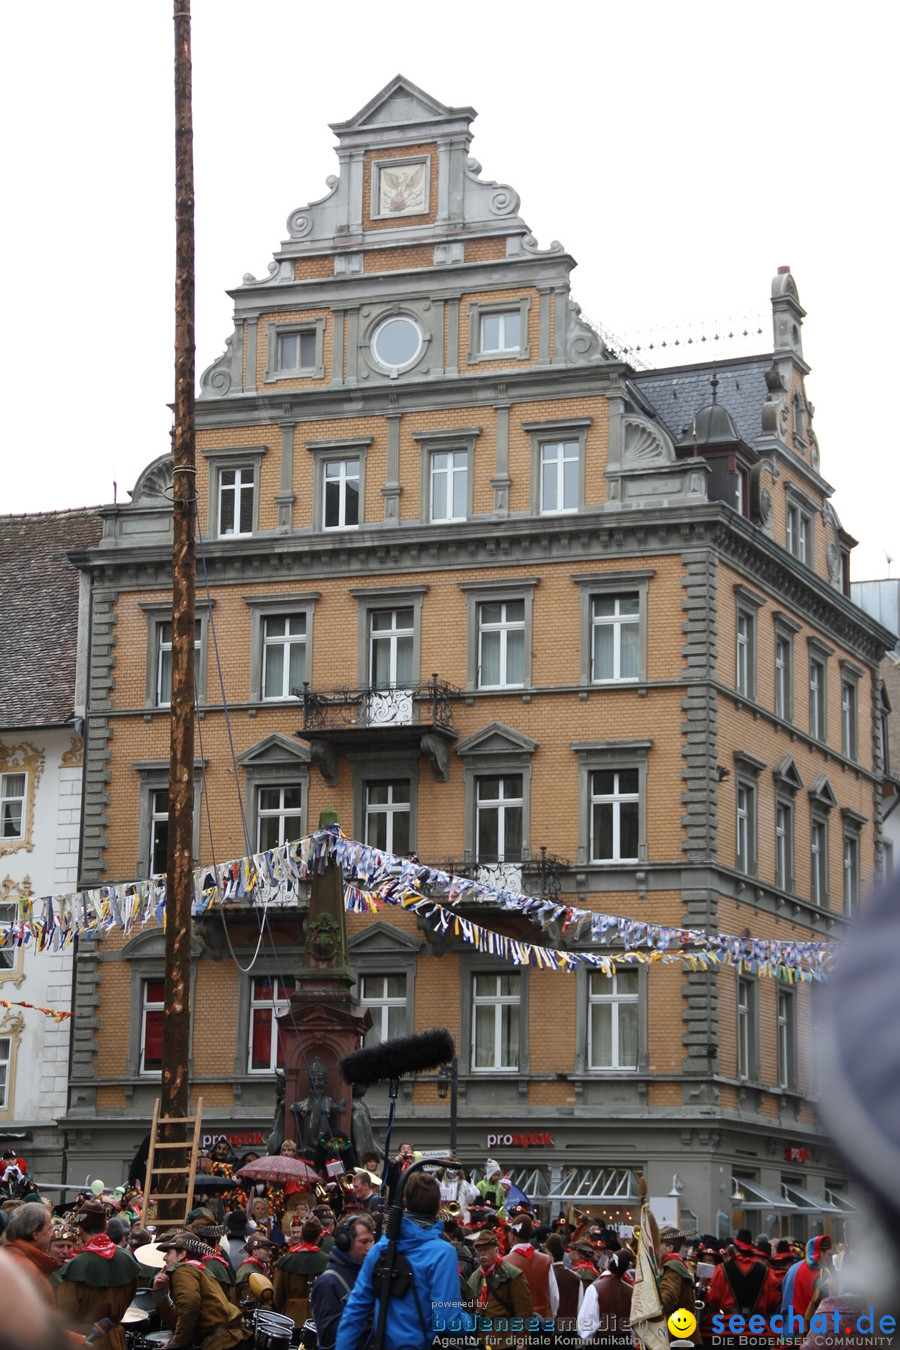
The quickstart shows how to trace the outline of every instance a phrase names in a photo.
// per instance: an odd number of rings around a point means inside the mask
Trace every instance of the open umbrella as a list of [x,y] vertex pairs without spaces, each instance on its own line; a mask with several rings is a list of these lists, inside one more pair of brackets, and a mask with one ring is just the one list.
[[313,1167],[306,1160],[286,1155],[265,1155],[239,1169],[236,1176],[260,1182],[285,1185],[292,1181],[307,1182],[313,1185],[320,1183],[321,1179]]

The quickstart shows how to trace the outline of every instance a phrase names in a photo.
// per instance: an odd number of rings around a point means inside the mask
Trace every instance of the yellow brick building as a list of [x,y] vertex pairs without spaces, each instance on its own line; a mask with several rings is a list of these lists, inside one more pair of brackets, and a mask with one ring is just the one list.
[[[197,860],[208,866],[305,835],[331,807],[351,838],[520,893],[542,893],[581,909],[759,939],[828,941],[838,937],[878,871],[880,854],[878,664],[887,635],[848,600],[850,539],[834,515],[805,396],[801,305],[788,268],[772,282],[774,349],[764,356],[636,372],[583,319],[568,289],[573,260],[558,243],[540,250],[509,187],[482,179],[470,152],[472,108],[447,108],[399,76],[336,132],[339,170],[324,198],[293,212],[268,274],[233,291],[235,327],[224,354],[203,375],[198,405]],[[641,965],[608,977],[504,965],[391,909],[347,920],[357,989],[382,1035],[448,1025],[458,1046],[460,1153],[477,1167],[491,1151],[553,1213],[570,1201],[626,1221],[643,1173],[653,1196],[680,1201],[683,1222],[804,1234],[816,1223],[837,1223],[851,1202],[844,1177],[815,1127],[814,988],[744,973]],[[105,508],[102,543],[81,558],[92,592],[83,884],[148,876],[165,862],[169,738],[171,458],[163,455],[142,474],[129,504]],[[276,1037],[271,1027],[302,956],[304,895],[261,932],[258,911],[236,904],[194,922],[192,1085],[206,1103],[210,1130],[251,1136],[270,1127]],[[163,934],[151,927],[79,953],[69,1129],[71,1160],[126,1158],[141,1138],[157,1090]],[[479,894],[461,911],[498,931],[567,950],[597,950],[588,931],[536,926]],[[432,1077],[403,1087],[400,1130],[422,1148],[447,1144],[447,1112]],[[376,1122],[386,1104],[369,1094]]]

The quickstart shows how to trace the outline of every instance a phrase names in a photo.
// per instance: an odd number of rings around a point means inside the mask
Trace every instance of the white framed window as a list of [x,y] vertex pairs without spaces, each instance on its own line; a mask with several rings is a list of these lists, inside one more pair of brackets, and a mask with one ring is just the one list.
[[12,1053],[12,1039],[7,1036],[0,1036],[0,1112],[8,1110],[10,1103],[10,1080]]
[[519,1068],[520,1012],[520,993],[521,979],[518,972],[499,973],[475,973],[472,978],[472,1022],[471,1067],[473,1071],[515,1070]]
[[165,979],[146,979],[141,982],[141,1026],[139,1072],[143,1075],[159,1075],[162,1069],[165,1008]]
[[403,689],[412,687],[415,683],[414,659],[416,624],[415,607],[411,605],[394,608],[369,610],[369,642],[368,683],[374,689]]
[[280,785],[258,785],[257,790],[257,852],[264,852],[276,848],[284,843],[303,837],[303,789],[300,783]]
[[637,969],[618,969],[612,976],[606,977],[602,972],[592,971],[589,978],[588,1067],[592,1069],[621,1070],[635,1070],[638,1066],[639,1042],[639,973]]
[[262,615],[262,696],[264,700],[282,700],[297,695],[307,677],[307,613],[302,612],[292,614]]
[[430,519],[434,522],[458,521],[467,519],[468,502],[469,452],[465,450],[436,451],[430,456]]
[[736,995],[737,1063],[737,1077],[744,1081],[755,1079],[758,1074],[758,1036],[757,987],[752,979],[745,977],[738,977]]
[[411,836],[411,788],[409,780],[369,780],[365,785],[365,842],[370,846],[401,857],[410,852]]
[[758,636],[757,629],[758,611],[765,602],[740,584],[734,587],[736,598],[735,634],[736,643],[735,654],[735,689],[739,697],[749,700],[755,700],[757,691],[757,656]]
[[522,332],[522,316],[518,307],[514,309],[482,313],[480,317],[480,343],[481,351],[487,353],[515,353],[520,349]]
[[478,688],[522,687],[525,682],[525,653],[526,607],[524,598],[503,600],[483,600],[478,607]]
[[792,689],[793,685],[792,664],[792,643],[787,635],[776,633],[775,642],[775,653],[774,708],[776,715],[787,721],[791,721],[792,711]]
[[169,788],[151,788],[149,795],[149,811],[150,827],[149,850],[149,872],[150,876],[165,874],[167,867],[169,797]]
[[793,803],[784,798],[776,798],[775,811],[775,885],[784,891],[793,891],[794,814]]
[[285,1033],[276,1020],[288,1010],[290,997],[296,987],[294,977],[255,976],[251,979],[248,1059],[247,1072],[271,1074],[283,1064]]
[[418,322],[409,315],[392,315],[377,325],[372,335],[371,350],[376,362],[393,375],[410,368],[419,358],[425,347],[424,334]]
[[365,1038],[365,1045],[370,1046],[403,1035],[407,1025],[407,973],[400,974],[366,973],[360,976],[360,1002],[371,1013],[372,1025]]
[[842,753],[849,759],[856,760],[858,756],[858,688],[856,675],[848,673],[845,668],[841,681],[841,727]]
[[271,383],[290,378],[324,378],[324,336],[326,325],[326,317],[319,317],[299,322],[270,322],[266,324],[266,368],[264,374],[264,383]]
[[0,840],[19,840],[25,837],[27,774],[23,772],[2,772],[0,776]]
[[783,1089],[792,1089],[796,1084],[796,1003],[795,994],[792,989],[778,987],[776,994],[776,1025],[778,1086]]
[[641,648],[641,607],[639,591],[595,595],[591,597],[591,679],[593,683],[630,681],[639,679]]
[[509,774],[501,776],[479,776],[476,781],[476,856],[479,863],[516,862],[522,861],[524,812],[523,774]]
[[322,467],[323,476],[322,489],[323,494],[322,519],[324,529],[346,529],[358,527],[360,520],[360,461],[357,457],[347,459],[325,460]]
[[218,474],[218,516],[217,533],[219,537],[232,536],[248,536],[253,533],[256,474],[254,465],[238,465],[233,467],[221,468]]
[[469,347],[467,358],[469,364],[505,358],[514,358],[520,361],[530,358],[528,331],[531,297],[522,297],[515,300],[475,301],[469,302]]
[[786,546],[789,553],[807,566],[812,566],[812,540],[813,520],[810,512],[797,504],[789,504],[786,513]]
[[853,917],[859,912],[861,885],[860,856],[860,837],[858,828],[855,824],[845,822],[843,838],[843,900],[844,914],[849,917]]
[[756,850],[755,846],[756,832],[756,783],[738,779],[736,785],[736,869],[746,875],[754,875],[756,867]]
[[[0,907],[0,933],[5,931],[16,921],[18,908],[16,902],[1,902]],[[5,971],[15,970],[16,966],[17,950],[12,947],[0,947],[0,974]],[[20,954],[22,949],[18,949]]]
[[580,497],[580,476],[581,446],[578,440],[542,441],[540,449],[540,513],[544,515],[573,513],[578,509]]
[[[173,660],[173,624],[171,620],[162,620],[155,625],[157,643],[156,654],[155,701],[156,707],[169,707],[171,703]],[[203,635],[203,621],[195,618],[194,661],[194,670],[198,699],[201,682]]]
[[809,683],[810,687],[810,735],[817,740],[825,740],[825,667],[824,662],[817,658],[813,658],[810,663]]
[[810,825],[811,875],[810,896],[812,903],[821,907],[827,906],[828,896],[828,830],[827,821],[823,818],[813,814]]
[[638,861],[639,855],[640,829],[640,774],[638,766],[596,769],[592,772],[590,782],[590,811],[591,815],[590,860],[596,862]]

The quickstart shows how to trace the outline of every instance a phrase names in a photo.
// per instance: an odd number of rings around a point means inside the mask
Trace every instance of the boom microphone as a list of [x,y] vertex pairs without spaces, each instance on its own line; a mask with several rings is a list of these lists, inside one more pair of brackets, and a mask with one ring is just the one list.
[[448,1029],[441,1028],[406,1037],[394,1038],[351,1053],[340,1061],[339,1068],[344,1079],[348,1084],[369,1086],[377,1082],[397,1079],[401,1076],[435,1068],[452,1061],[455,1053],[454,1041]]

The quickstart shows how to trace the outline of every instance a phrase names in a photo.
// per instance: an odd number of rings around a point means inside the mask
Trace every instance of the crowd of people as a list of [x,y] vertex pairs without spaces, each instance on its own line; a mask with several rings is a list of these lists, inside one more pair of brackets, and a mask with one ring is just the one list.
[[[636,1345],[631,1323],[637,1239],[577,1211],[543,1223],[493,1157],[476,1184],[459,1165],[415,1167],[423,1156],[405,1142],[384,1169],[377,1155],[339,1181],[264,1183],[236,1177],[242,1163],[221,1139],[210,1150],[201,1190],[182,1227],[157,1230],[139,1187],[127,1184],[111,1194],[80,1193],[71,1205],[50,1206],[30,1179],[26,1161],[11,1154],[2,1160],[0,1308],[13,1298],[24,1327],[0,1326],[0,1350],[53,1350],[92,1343],[104,1350],[144,1350],[149,1329],[173,1347],[232,1350],[260,1343],[250,1332],[252,1311],[272,1309],[306,1350],[361,1350],[371,1342],[384,1350],[433,1350],[434,1346],[561,1347]],[[846,1247],[820,1235],[801,1245],[786,1237],[774,1242],[740,1228],[727,1243],[668,1226],[656,1234],[656,1273],[663,1319],[686,1309],[696,1322],[673,1343],[741,1345],[744,1330],[774,1346],[840,1344],[828,1315],[840,1308],[841,1332],[862,1297]],[[385,1223],[387,1198],[403,1197],[394,1227]],[[284,1156],[296,1156],[297,1144],[285,1142]]]

